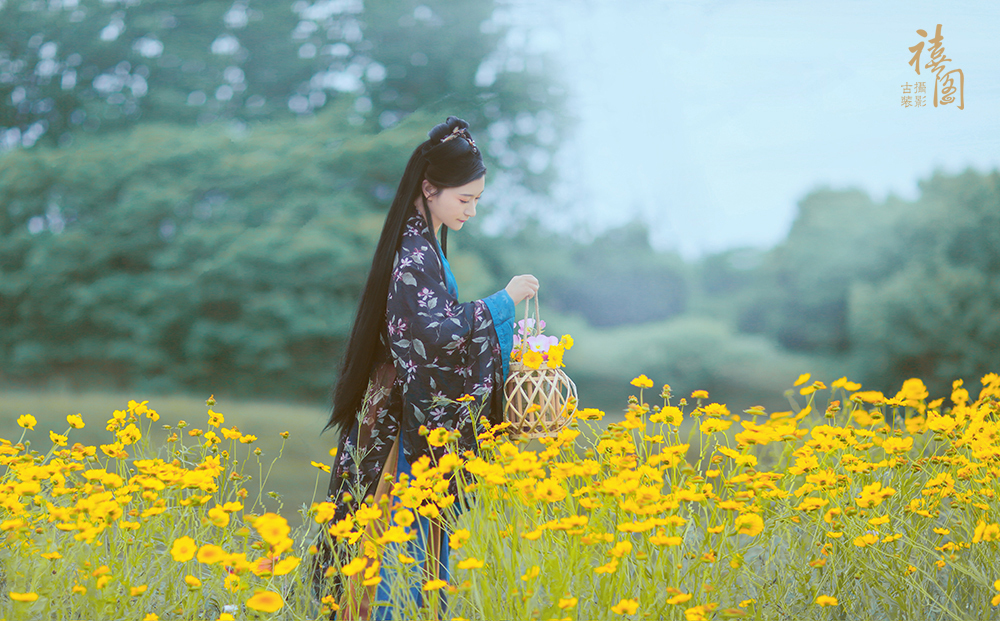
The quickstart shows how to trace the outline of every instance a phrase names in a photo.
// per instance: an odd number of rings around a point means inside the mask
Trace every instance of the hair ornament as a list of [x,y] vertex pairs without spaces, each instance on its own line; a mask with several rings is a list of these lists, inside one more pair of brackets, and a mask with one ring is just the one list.
[[441,140],[441,144],[457,137],[464,138],[471,146],[474,152],[478,153],[478,149],[474,141],[466,128],[459,127],[455,127],[450,134],[449,134]]
[[480,153],[468,129],[469,125],[466,121],[454,116],[449,116],[446,122],[437,125],[428,133],[428,137],[440,144],[457,137],[465,139],[470,145],[475,153]]

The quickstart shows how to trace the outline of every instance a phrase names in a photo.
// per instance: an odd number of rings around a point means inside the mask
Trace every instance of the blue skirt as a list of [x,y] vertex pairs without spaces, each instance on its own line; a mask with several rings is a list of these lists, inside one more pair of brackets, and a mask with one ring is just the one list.
[[[371,620],[376,621],[388,621],[401,618],[396,607],[407,608],[413,606],[419,609],[424,605],[424,595],[423,586],[426,574],[433,568],[427,568],[428,543],[431,538],[431,520],[414,511],[416,520],[406,530],[415,534],[416,538],[403,544],[391,544],[387,547],[380,571],[381,582],[377,586],[375,599],[371,604]],[[449,540],[447,528],[440,528],[440,549],[438,555],[437,578],[450,582],[449,561]],[[399,575],[393,567],[399,565],[396,557],[400,552],[415,559],[415,563],[411,564],[412,569],[405,575]],[[397,469],[397,477],[404,473],[412,477],[411,467],[403,455],[401,442],[400,444]],[[440,614],[444,614],[446,604],[445,591],[438,591],[441,604]],[[402,592],[403,601],[391,601],[394,589],[398,598]],[[406,579],[410,584],[399,584]]]

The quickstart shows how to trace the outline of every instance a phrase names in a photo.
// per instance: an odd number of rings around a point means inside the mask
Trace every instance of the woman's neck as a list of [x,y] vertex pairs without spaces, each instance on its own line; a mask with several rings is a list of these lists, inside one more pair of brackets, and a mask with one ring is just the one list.
[[[434,214],[430,214],[431,221],[427,224],[433,231],[436,239],[440,239],[440,230],[443,223],[435,222]],[[418,198],[414,205],[421,218],[427,222],[427,218],[425,214],[423,206],[419,198]],[[427,211],[430,211],[428,207]]]

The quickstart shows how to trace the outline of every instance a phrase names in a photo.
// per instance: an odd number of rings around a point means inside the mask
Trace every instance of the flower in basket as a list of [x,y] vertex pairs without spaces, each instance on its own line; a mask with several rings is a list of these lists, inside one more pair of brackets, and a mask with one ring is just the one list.
[[[514,335],[514,346],[511,356],[512,360],[522,362],[526,366],[532,369],[538,369],[543,364],[550,368],[564,367],[563,356],[565,350],[572,348],[573,340],[570,335],[563,335],[562,339],[541,334],[528,336],[535,326],[535,321],[532,317],[518,322],[518,333]],[[545,327],[545,321],[539,321],[539,331]],[[524,350],[522,361],[522,346]]]

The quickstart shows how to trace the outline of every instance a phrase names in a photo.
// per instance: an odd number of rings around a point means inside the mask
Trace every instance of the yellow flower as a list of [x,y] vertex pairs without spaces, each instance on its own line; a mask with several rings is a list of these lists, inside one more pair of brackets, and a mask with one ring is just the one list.
[[257,611],[268,612],[273,612],[278,610],[283,607],[284,602],[280,594],[272,591],[263,590],[258,592],[246,601],[247,607]]
[[713,418],[709,418],[702,423],[699,427],[702,433],[706,435],[720,431],[725,431],[731,426],[732,421]]
[[540,567],[536,565],[526,571],[521,577],[521,581],[529,581],[536,577],[540,574]]
[[412,512],[406,509],[398,509],[393,516],[393,521],[399,526],[404,527],[408,527],[415,521],[415,517]]
[[186,575],[184,579],[186,584],[192,589],[197,589],[201,587],[201,581],[197,578],[191,575]]
[[534,369],[538,369],[543,361],[542,353],[530,350],[525,352],[522,363],[529,368]]
[[418,512],[425,517],[431,519],[435,519],[440,516],[440,512],[438,506],[435,504],[428,504],[418,508]]
[[436,428],[429,433],[427,437],[428,442],[431,446],[438,447],[442,447],[446,445],[450,438],[450,433],[448,429],[444,428]]
[[804,373],[798,377],[798,379],[792,385],[796,387],[802,385],[810,379],[811,375],[810,373]]
[[988,524],[981,520],[979,520],[974,532],[973,543],[978,543],[981,541],[990,542],[1000,539],[1000,525],[996,524]]
[[235,593],[240,588],[240,584],[241,580],[238,574],[232,573],[227,575],[226,579],[224,581],[224,588],[231,592]]
[[461,402],[466,402],[475,401],[475,397],[469,394],[464,394],[463,396],[458,398],[456,401]]
[[253,524],[254,527],[265,541],[272,546],[276,546],[286,538],[290,531],[287,521],[281,516],[277,514],[269,512],[262,515],[255,520]]
[[882,447],[885,452],[889,454],[900,452],[907,452],[913,447],[913,437],[904,438],[890,437],[883,442]]
[[159,619],[158,615],[154,613],[148,613],[143,619],[143,621],[158,621]]
[[684,603],[692,599],[692,594],[680,593],[666,600],[667,604],[675,605]]
[[449,540],[449,546],[455,548],[461,548],[471,536],[470,530],[465,529],[460,529],[452,533]]
[[116,435],[120,442],[122,444],[127,446],[132,444],[141,438],[141,431],[131,422],[127,427],[117,432]]
[[691,393],[691,398],[698,399],[706,399],[709,397],[709,393],[704,390],[696,390]]
[[822,606],[838,606],[838,601],[835,597],[824,595],[818,595],[815,601],[816,604]]
[[650,421],[656,423],[664,422],[674,426],[679,427],[683,420],[683,412],[675,406],[668,406],[650,416]]
[[678,536],[666,536],[664,531],[660,530],[656,535],[651,535],[649,538],[650,543],[657,546],[679,546],[682,542],[682,538]]
[[485,563],[481,560],[479,560],[473,557],[470,557],[463,560],[458,563],[458,569],[478,569],[483,567]]
[[713,417],[724,417],[730,414],[728,408],[724,405],[716,403],[712,403],[702,408],[703,412],[708,416]]
[[20,593],[11,591],[9,594],[11,599],[15,601],[20,602],[28,603],[36,601],[38,599],[38,595],[34,592]]
[[209,418],[208,424],[217,428],[224,423],[224,418],[223,414],[215,412],[211,410],[208,410]]
[[632,615],[638,610],[638,601],[631,599],[621,599],[618,604],[611,608],[612,611],[619,615]]
[[427,581],[423,586],[423,591],[429,591],[438,590],[448,585],[445,580],[438,579]]
[[319,469],[324,472],[329,473],[331,472],[331,466],[315,461],[310,461],[311,465]]
[[53,431],[49,432],[50,439],[54,445],[61,446],[67,446],[67,436],[58,434]]
[[[37,422],[33,416],[29,414],[21,415],[17,420],[17,424],[21,427],[29,430],[33,430],[35,425]],[[17,600],[20,601],[25,601],[23,600]],[[13,592],[12,595],[13,598]]]
[[214,564],[226,560],[228,556],[224,549],[216,545],[207,544],[200,547],[197,553],[197,562],[204,564]]
[[547,350],[548,362],[548,367],[557,368],[565,366],[563,362],[564,349],[560,346],[552,346]]
[[301,560],[300,558],[294,556],[290,556],[276,563],[273,568],[272,574],[275,576],[280,576],[285,575],[292,571],[300,564]]
[[211,522],[216,526],[220,528],[224,528],[228,525],[230,520],[229,513],[222,507],[217,506],[208,510],[208,516]]
[[368,560],[366,557],[362,556],[352,560],[351,562],[341,568],[341,572],[346,576],[350,577],[362,571],[367,565]]
[[83,428],[85,424],[84,423],[81,416],[79,415],[67,415],[67,421],[70,426],[74,428],[79,429]]
[[651,388],[653,385],[653,381],[643,374],[630,381],[631,385],[642,388]]
[[708,619],[706,613],[708,609],[704,606],[694,606],[696,607],[689,608],[685,610],[685,617],[686,621],[707,621]]
[[764,525],[762,518],[758,515],[753,513],[747,513],[736,518],[735,523],[738,533],[752,536],[756,536],[762,532]]
[[549,478],[541,481],[535,486],[534,494],[537,499],[552,503],[560,501],[566,497],[567,493],[563,487],[553,479]]
[[575,415],[578,418],[584,420],[599,420],[603,418],[605,414],[603,411],[593,408],[584,408],[576,410]]
[[146,585],[140,585],[142,586],[130,587],[130,596],[137,596],[143,594],[147,590],[148,586]]
[[562,598],[558,601],[558,607],[563,610],[575,607],[578,602],[578,598],[566,596],[568,597]]
[[193,539],[187,536],[174,540],[171,550],[171,555],[176,562],[185,562],[192,559],[197,551],[197,547]]
[[565,334],[560,338],[559,345],[563,347],[567,351],[571,349],[574,343],[574,341],[571,335]]

